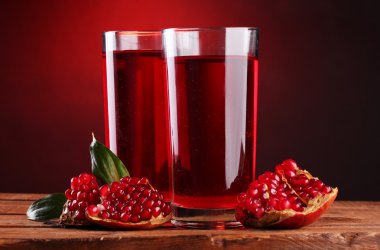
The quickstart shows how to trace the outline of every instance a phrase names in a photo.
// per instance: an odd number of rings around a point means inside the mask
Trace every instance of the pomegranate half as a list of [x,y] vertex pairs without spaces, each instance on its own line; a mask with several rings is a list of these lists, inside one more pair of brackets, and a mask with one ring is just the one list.
[[110,228],[139,229],[145,229],[157,227],[165,223],[171,219],[171,210],[170,205],[165,202],[163,196],[159,191],[152,187],[147,178],[124,177],[120,179],[120,182],[113,182],[109,184],[106,184],[99,188],[100,200],[99,204],[92,204],[86,208],[86,216],[89,221],[102,226]]
[[294,160],[289,159],[276,166],[275,172],[266,172],[259,176],[257,180],[251,183],[247,192],[240,194],[238,198],[238,204],[236,210],[236,219],[242,223],[245,227],[264,228],[297,228],[311,224],[319,218],[336,198],[338,192],[338,188],[332,188],[324,183],[316,177],[313,177],[309,172],[298,167]]

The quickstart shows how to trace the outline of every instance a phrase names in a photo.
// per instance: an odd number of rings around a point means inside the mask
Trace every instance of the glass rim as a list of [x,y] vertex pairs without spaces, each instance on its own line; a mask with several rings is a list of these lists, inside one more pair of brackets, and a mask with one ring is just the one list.
[[216,31],[235,30],[247,30],[254,31],[258,31],[260,30],[256,27],[190,27],[188,28],[168,28],[162,29],[162,32],[170,31],[179,32],[183,32],[200,31]]
[[117,30],[113,31],[103,31],[102,34],[105,35],[111,34],[120,35],[138,35],[142,36],[147,35],[157,35],[161,34],[161,30]]

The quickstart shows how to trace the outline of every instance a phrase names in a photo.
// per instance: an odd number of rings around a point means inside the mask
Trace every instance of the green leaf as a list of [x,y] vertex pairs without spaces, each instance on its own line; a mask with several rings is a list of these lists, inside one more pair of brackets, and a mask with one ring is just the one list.
[[110,150],[104,145],[96,140],[95,136],[93,134],[93,140],[90,146],[90,153],[91,157],[92,169],[93,174],[97,177],[104,183],[110,183],[115,181],[119,181],[121,177],[129,176],[129,173],[122,161]]
[[55,193],[47,196],[32,203],[28,209],[26,213],[28,219],[33,220],[44,221],[52,219],[56,219],[59,218],[62,212],[63,206],[67,200],[64,194],[62,193]]

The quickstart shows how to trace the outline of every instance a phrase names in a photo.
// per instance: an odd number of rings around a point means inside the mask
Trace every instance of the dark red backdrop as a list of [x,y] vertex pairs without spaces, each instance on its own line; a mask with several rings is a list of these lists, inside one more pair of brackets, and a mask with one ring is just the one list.
[[378,188],[373,185],[378,179],[379,118],[377,92],[379,62],[376,55],[378,51],[376,7],[365,1],[315,1],[311,4],[304,0],[284,1],[221,0],[195,1],[111,1],[100,0],[66,1],[17,1],[3,1],[0,5],[1,48],[0,65],[0,112],[1,116],[0,163],[1,171],[0,192],[56,192],[65,190],[70,176],[90,169],[88,148],[93,130],[102,141],[104,137],[101,62],[101,32],[107,30],[124,30],[157,29],[169,27],[220,26],[256,26],[260,28],[260,50],[258,172],[271,168],[286,157],[293,157],[306,167],[329,183],[341,187],[340,199],[378,199]]

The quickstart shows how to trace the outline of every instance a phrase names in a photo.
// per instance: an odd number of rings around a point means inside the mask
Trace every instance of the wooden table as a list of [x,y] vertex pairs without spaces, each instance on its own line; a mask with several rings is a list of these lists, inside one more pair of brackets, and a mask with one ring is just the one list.
[[336,201],[325,215],[315,223],[302,229],[292,230],[262,230],[250,229],[210,230],[193,230],[176,228],[169,224],[158,229],[139,231],[116,231],[99,228],[94,229],[62,228],[44,223],[26,220],[25,212],[30,204],[35,200],[43,196],[39,194],[12,194],[0,193],[0,249],[97,249],[120,249],[121,247],[131,249],[261,249],[341,249],[345,248],[368,249],[380,249],[380,202],[368,202]]

